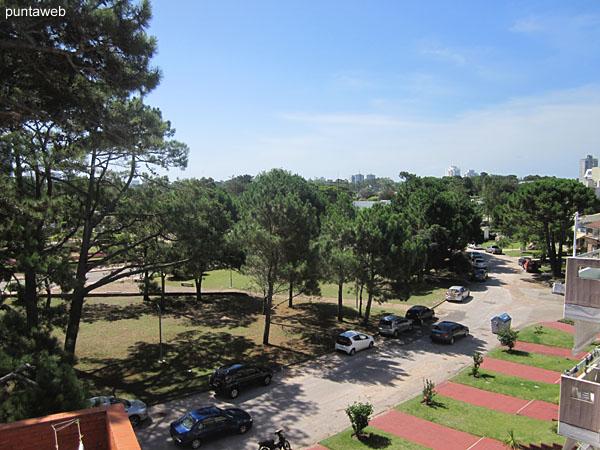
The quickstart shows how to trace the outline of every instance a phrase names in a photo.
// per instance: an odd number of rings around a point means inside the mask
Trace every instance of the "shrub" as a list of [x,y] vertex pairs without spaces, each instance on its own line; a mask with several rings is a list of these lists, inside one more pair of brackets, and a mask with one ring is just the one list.
[[544,333],[543,326],[541,325],[537,325],[536,327],[535,325],[535,329],[534,333],[537,334],[542,334]]
[[509,448],[513,450],[517,450],[522,448],[522,445],[520,441],[515,435],[513,430],[509,430],[508,432],[508,436],[504,441],[504,442]]
[[355,433],[353,434],[358,435],[362,434],[362,431],[369,425],[370,416],[373,412],[373,406],[368,403],[358,403],[356,402],[352,405],[347,407],[345,411],[349,418]]
[[514,330],[510,328],[504,328],[498,332],[498,339],[503,346],[507,346],[509,348],[509,352],[512,352],[513,349],[518,336],[518,331]]
[[483,361],[483,357],[481,353],[477,351],[476,351],[472,353],[473,362],[473,366],[471,369],[471,375],[475,377],[479,377],[479,368]]
[[423,379],[423,399],[420,403],[424,403],[429,406],[436,404],[435,403],[434,398],[437,393],[436,393],[435,389],[435,385],[432,381],[428,379]]

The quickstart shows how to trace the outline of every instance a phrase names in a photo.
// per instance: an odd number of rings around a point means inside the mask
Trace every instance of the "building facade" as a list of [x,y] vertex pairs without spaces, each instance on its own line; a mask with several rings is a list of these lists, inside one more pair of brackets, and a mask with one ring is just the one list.
[[461,174],[461,169],[456,166],[451,166],[446,169],[445,177],[446,176],[452,177],[455,176],[460,176]]
[[583,182],[587,171],[596,167],[598,167],[598,159],[593,157],[592,155],[587,155],[586,158],[580,159],[579,178],[579,180]]

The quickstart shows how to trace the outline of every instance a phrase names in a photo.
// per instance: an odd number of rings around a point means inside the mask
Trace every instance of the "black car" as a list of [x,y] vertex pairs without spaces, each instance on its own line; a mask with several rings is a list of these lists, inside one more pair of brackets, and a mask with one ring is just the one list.
[[431,339],[450,343],[451,344],[455,343],[455,338],[460,337],[465,337],[469,335],[469,328],[461,324],[454,322],[446,321],[442,321],[434,326],[431,331]]
[[217,393],[229,395],[232,398],[236,398],[239,394],[241,388],[249,385],[256,384],[269,385],[273,375],[272,369],[263,366],[242,364],[234,364],[219,368],[213,372],[210,378],[210,385]]
[[488,274],[486,270],[487,269],[479,268],[475,268],[473,271],[471,278],[476,281],[484,281],[488,278]]
[[236,408],[231,408],[223,409],[213,406],[193,410],[183,417],[171,423],[170,428],[170,434],[176,443],[184,445],[188,445],[195,449],[200,447],[204,441],[223,435],[230,435],[236,432],[242,434],[248,431],[252,424],[252,419],[250,415],[242,409]]
[[412,306],[406,313],[405,317],[411,320],[415,323],[421,323],[425,320],[433,318],[435,314],[433,310],[425,306],[419,305]]

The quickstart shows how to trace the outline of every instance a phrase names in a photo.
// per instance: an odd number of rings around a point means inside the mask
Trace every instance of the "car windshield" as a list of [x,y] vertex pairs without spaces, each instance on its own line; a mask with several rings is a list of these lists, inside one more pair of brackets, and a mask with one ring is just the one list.
[[442,331],[447,331],[451,329],[453,325],[454,324],[448,323],[441,323],[437,325],[434,328]]
[[188,413],[181,421],[181,426],[189,430],[192,428],[197,421],[192,415]]
[[391,326],[392,322],[390,320],[382,319],[381,319],[379,323],[379,325],[383,327],[387,327]]

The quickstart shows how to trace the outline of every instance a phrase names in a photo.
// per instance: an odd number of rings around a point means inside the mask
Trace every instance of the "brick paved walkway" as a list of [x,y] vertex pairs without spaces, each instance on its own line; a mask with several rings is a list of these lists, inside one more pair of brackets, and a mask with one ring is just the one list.
[[[559,357],[572,359],[573,358],[571,349],[550,346],[526,342],[516,341],[514,349],[516,350],[525,352],[542,354]],[[576,357],[576,359],[582,359],[586,356],[587,352],[580,352]]]
[[558,383],[560,380],[561,373],[545,369],[538,368],[512,362],[486,357],[480,367],[484,370],[488,370],[540,382],[553,383]]
[[558,405],[546,402],[534,400],[534,401],[517,398],[501,394],[479,389],[469,386],[447,381],[436,387],[437,394],[460,401],[485,408],[510,414],[526,416],[541,420],[547,420],[549,421],[558,419]]
[[416,417],[395,410],[391,410],[386,413],[382,414],[371,420],[370,425],[372,426],[428,447],[434,450],[466,450],[472,448],[494,450],[499,449],[506,450],[504,445],[501,442],[486,438],[486,445],[477,447],[473,445],[480,443],[482,438]]

